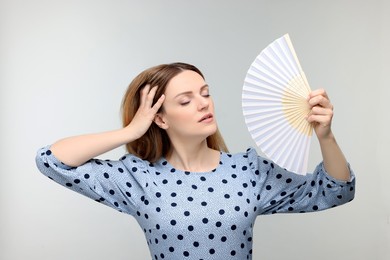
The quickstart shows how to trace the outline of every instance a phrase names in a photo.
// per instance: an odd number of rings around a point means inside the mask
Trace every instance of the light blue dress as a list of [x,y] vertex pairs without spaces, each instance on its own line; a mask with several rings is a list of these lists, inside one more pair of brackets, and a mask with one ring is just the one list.
[[37,166],[44,175],[64,186],[117,210],[135,216],[144,233],[153,260],[163,259],[174,260],[192,259],[190,260],[252,259],[252,248],[253,228],[256,217],[262,214],[315,212],[344,204],[352,200],[355,192],[355,178],[352,172],[350,182],[336,180],[327,174],[322,163],[317,166],[313,174],[299,175],[289,172],[257,154],[255,149],[251,148],[243,153],[232,154],[221,152],[219,166],[211,172],[187,172],[176,169],[163,158],[155,163],[150,163],[129,154],[117,161],[93,159],[78,167],[70,167],[60,162],[51,152],[49,146],[39,150],[36,157]]

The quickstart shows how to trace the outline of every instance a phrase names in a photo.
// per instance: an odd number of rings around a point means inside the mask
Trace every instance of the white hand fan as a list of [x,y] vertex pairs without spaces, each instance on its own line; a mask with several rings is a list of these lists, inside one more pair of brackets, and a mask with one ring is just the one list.
[[244,118],[249,131],[253,139],[266,156],[282,167],[290,171],[303,175],[307,173],[308,156],[313,129],[311,125],[306,121],[305,116],[311,111],[307,101],[308,95],[311,91],[305,75],[300,65],[288,33],[269,45],[259,54],[251,65],[248,71],[244,82],[242,94],[242,106]]

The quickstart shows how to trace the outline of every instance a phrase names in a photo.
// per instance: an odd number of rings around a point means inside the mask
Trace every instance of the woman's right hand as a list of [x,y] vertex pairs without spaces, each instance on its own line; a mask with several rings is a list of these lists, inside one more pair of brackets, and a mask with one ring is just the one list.
[[146,85],[141,91],[140,106],[135,115],[130,123],[126,128],[131,132],[134,137],[134,134],[137,139],[143,136],[149,128],[153,122],[157,113],[161,107],[165,99],[164,93],[157,101],[153,106],[153,100],[157,90],[157,86],[151,87],[150,85]]
[[116,130],[94,134],[89,134],[65,138],[56,142],[51,146],[51,150],[56,157],[62,162],[70,166],[76,167],[83,164],[88,160],[139,138],[148,130],[164,100],[164,96],[163,94],[153,106],[153,99],[156,93],[157,87],[150,88],[150,86],[146,86],[141,92],[141,104],[136,114],[131,122],[127,127]]

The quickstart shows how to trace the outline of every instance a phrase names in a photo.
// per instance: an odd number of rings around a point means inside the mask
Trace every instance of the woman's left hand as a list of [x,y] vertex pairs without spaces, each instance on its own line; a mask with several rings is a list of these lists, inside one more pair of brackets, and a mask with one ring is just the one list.
[[331,127],[332,120],[333,116],[333,107],[325,90],[323,89],[319,89],[311,92],[308,97],[308,102],[310,106],[311,110],[307,117],[307,122],[312,123],[318,139],[324,139],[332,136]]

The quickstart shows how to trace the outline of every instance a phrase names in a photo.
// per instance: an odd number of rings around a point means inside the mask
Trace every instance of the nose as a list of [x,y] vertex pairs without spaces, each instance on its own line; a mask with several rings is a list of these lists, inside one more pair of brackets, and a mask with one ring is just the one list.
[[200,95],[198,103],[198,107],[199,111],[201,111],[207,109],[208,109],[210,102],[209,98],[208,98],[201,96]]

